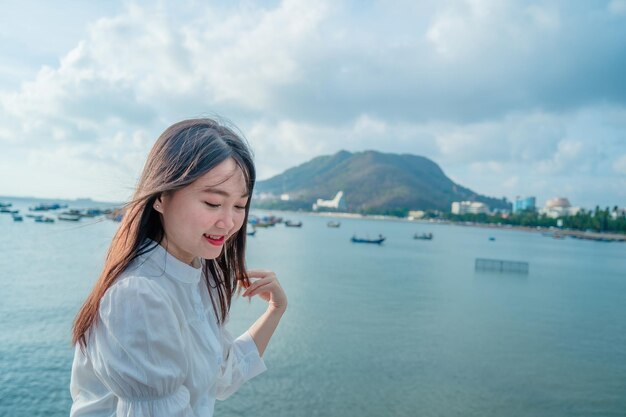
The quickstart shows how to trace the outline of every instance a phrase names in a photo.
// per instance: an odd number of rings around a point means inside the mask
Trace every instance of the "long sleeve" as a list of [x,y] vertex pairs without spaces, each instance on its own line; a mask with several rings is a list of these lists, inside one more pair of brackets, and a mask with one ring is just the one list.
[[229,331],[224,327],[220,327],[222,348],[223,350],[220,372],[218,376],[217,385],[216,399],[223,400],[227,398],[238,390],[242,384],[263,372],[267,369],[263,360],[260,356],[257,346],[251,336],[247,331],[234,340]]
[[183,384],[188,371],[188,363],[183,350],[180,323],[173,304],[165,291],[157,284],[143,277],[129,277],[114,284],[106,293],[100,303],[98,323],[92,328],[87,350],[92,361],[95,374],[117,398],[116,417],[196,417],[190,406],[190,393]]

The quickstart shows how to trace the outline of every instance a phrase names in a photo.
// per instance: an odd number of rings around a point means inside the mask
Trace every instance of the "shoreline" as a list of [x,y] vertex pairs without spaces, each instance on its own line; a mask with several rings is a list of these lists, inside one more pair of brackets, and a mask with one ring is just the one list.
[[254,209],[260,211],[270,213],[276,212],[319,217],[328,217],[375,220],[393,221],[398,222],[422,224],[442,224],[465,227],[474,227],[486,229],[503,230],[510,230],[522,232],[548,234],[557,239],[567,237],[578,239],[608,242],[626,242],[626,234],[599,232],[591,232],[553,228],[521,226],[502,224],[477,223],[473,222],[455,222],[448,220],[430,219],[432,220],[402,218],[393,216],[379,215],[368,215],[355,213],[339,212],[312,212],[279,210]]

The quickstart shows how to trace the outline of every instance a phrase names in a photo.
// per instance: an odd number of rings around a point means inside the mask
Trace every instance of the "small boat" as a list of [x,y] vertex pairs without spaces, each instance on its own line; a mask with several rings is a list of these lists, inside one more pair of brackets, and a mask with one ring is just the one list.
[[18,210],[13,210],[9,208],[3,207],[5,208],[0,208],[0,213],[7,213],[12,214],[17,213],[20,211]]
[[341,224],[340,222],[330,221],[327,223],[327,227],[332,228],[339,228]]
[[60,214],[59,213],[58,218],[59,220],[68,221],[78,221],[80,220],[82,216],[79,214],[65,212]]
[[489,241],[495,241],[496,240],[495,237],[489,237]]
[[355,236],[352,237],[351,240],[354,243],[364,243],[381,244],[387,239],[381,235],[380,234],[378,239],[359,238]]
[[17,222],[22,222],[24,217],[16,213],[13,213],[12,216],[13,220]]
[[256,232],[256,230],[251,230],[253,231],[248,231],[246,232],[247,236],[255,236]]
[[420,235],[419,236],[416,232],[413,237],[414,239],[421,240],[432,240],[433,238],[433,234],[431,233],[423,233]]
[[266,216],[260,217],[251,215],[247,222],[257,227],[271,227],[283,221],[282,217],[270,216]]
[[258,222],[256,223],[251,223],[254,227],[267,228],[271,225],[270,224],[262,222]]
[[53,218],[40,216],[35,218],[35,222],[42,223],[54,223],[55,221]]
[[62,205],[57,203],[49,204],[41,203],[36,206],[28,208],[30,209],[28,210],[35,211],[45,211],[54,210],[62,208],[67,208],[67,204]]
[[12,203],[1,203],[0,201],[0,208],[7,208],[12,206]]
[[298,227],[298,228],[302,227],[302,222],[293,222],[289,220],[288,220],[284,223],[286,227]]

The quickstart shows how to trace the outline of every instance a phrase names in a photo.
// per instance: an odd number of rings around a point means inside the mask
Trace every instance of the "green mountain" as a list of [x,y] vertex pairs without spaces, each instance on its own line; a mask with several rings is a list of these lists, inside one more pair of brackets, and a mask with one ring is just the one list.
[[[347,151],[341,151],[333,155],[320,156],[271,178],[257,183],[255,190],[262,198],[256,198],[255,207],[310,210],[317,198],[332,199],[339,190],[344,192],[346,211],[373,214],[391,214],[402,215],[411,210],[440,210],[449,213],[452,202],[469,200],[483,202],[491,208],[508,209],[511,205],[504,199],[498,199],[482,196],[455,183],[447,177],[438,165],[425,157],[407,154],[393,154],[370,151],[351,153]],[[289,201],[282,201],[277,197],[284,193],[289,194]]]

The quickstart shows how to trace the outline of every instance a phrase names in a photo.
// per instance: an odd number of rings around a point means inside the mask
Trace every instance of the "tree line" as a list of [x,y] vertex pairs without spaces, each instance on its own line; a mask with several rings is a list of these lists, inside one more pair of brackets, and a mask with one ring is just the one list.
[[586,231],[616,233],[626,233],[626,218],[625,213],[616,206],[612,209],[608,207],[602,209],[598,206],[593,210],[587,210],[581,209],[577,214],[565,216],[557,218],[552,218],[534,211],[524,211],[512,214],[498,213],[492,215],[484,214],[467,214],[459,215],[448,213],[439,215],[448,220],[462,222],[470,222],[492,224],[501,224],[517,226],[536,227],[558,227],[558,220],[562,220],[562,228],[567,229]]

